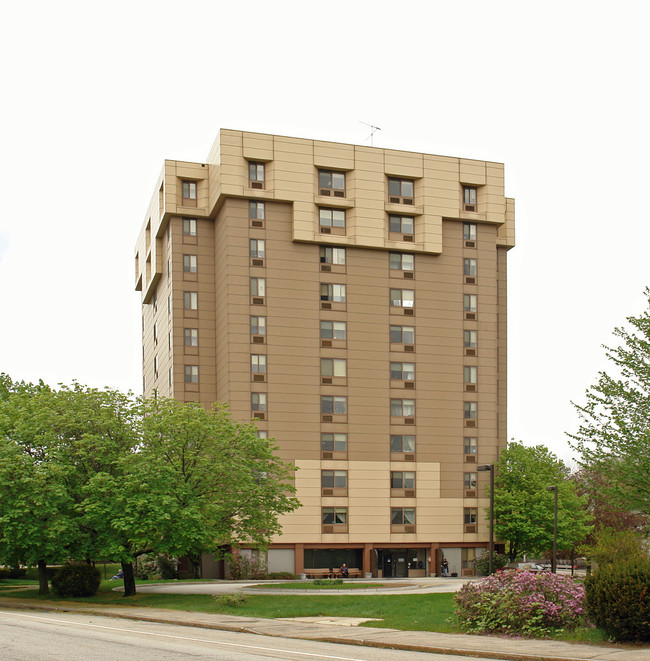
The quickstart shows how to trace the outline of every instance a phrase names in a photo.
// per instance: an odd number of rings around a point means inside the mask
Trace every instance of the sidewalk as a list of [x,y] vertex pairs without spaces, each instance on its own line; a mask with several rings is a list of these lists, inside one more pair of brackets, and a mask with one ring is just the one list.
[[268,636],[311,640],[415,651],[518,661],[650,661],[650,647],[636,648],[621,646],[598,646],[574,644],[555,641],[512,639],[493,637],[373,628],[344,625],[345,618],[322,619],[316,622],[292,619],[272,619],[130,607],[87,607],[78,605],[48,606],[10,599],[0,601],[0,608],[10,610],[15,609],[70,612],[202,628],[259,634]]

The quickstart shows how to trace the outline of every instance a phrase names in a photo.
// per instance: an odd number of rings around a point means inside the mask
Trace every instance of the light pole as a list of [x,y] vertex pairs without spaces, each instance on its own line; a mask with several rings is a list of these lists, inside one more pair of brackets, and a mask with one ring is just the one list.
[[484,465],[477,466],[477,471],[490,471],[490,518],[489,563],[489,574],[491,575],[493,572],[494,544],[494,480],[495,468],[494,464],[488,464]]
[[557,565],[557,530],[558,508],[558,489],[557,485],[556,485],[546,487],[547,491],[551,491],[554,492],[554,521],[553,544],[553,551],[551,569],[552,573],[556,573]]

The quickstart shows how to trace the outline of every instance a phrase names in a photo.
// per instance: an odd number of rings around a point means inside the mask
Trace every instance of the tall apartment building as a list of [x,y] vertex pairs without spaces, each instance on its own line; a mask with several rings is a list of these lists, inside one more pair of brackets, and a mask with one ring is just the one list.
[[142,292],[143,389],[183,401],[226,402],[237,421],[256,419],[259,433],[276,439],[281,457],[296,465],[295,485],[302,508],[282,519],[283,531],[268,552],[269,569],[300,572],[342,564],[380,577],[439,574],[442,554],[459,575],[472,574],[475,555],[489,544],[483,476],[476,467],[494,462],[506,441],[506,252],[514,243],[514,201],[504,196],[503,164],[230,130],[221,130],[205,163],[165,161],[136,248],[136,289]]

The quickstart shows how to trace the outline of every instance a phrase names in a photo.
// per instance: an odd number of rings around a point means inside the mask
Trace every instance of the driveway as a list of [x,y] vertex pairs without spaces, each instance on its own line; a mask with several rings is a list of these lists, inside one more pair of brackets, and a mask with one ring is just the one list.
[[[230,582],[222,581],[189,583],[191,582],[154,584],[148,585],[138,584],[137,591],[141,593],[190,594],[219,594],[239,592],[244,592],[256,594],[315,594],[316,591],[308,589],[309,582],[305,582],[305,590],[296,589],[286,590],[272,589],[264,590],[263,586],[289,582],[288,581],[234,581]],[[474,578],[419,578],[388,580],[374,579],[351,580],[347,582],[361,584],[368,583],[381,583],[383,587],[371,587],[352,590],[319,590],[316,594],[321,595],[398,594],[454,593],[470,580],[481,580]]]

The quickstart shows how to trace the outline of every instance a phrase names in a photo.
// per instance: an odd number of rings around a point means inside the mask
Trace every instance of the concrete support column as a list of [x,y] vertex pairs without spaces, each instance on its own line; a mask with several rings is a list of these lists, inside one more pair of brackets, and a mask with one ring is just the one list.
[[299,574],[304,572],[304,545],[296,543],[294,550],[294,567],[295,565],[294,573]]
[[372,549],[372,544],[364,544],[363,554],[362,571],[365,577],[365,573],[369,573],[372,571],[371,566],[371,556],[370,556]]

